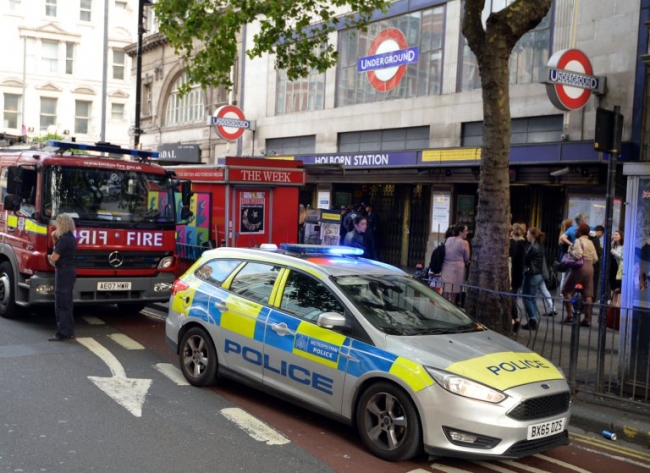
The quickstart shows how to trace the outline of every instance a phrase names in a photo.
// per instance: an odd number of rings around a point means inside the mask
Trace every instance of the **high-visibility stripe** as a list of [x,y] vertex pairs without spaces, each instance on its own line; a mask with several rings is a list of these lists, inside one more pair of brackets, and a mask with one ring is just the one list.
[[391,367],[389,372],[406,383],[415,393],[434,384],[433,380],[423,366],[417,363],[402,357],[398,357]]

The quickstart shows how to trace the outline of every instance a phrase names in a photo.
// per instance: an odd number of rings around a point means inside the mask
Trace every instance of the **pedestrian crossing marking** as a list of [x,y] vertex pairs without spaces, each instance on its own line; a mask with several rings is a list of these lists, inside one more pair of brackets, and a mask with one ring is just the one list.
[[92,325],[105,325],[105,322],[97,317],[93,316],[85,316],[81,317],[87,324]]
[[108,337],[123,347],[129,350],[144,350],[144,346],[139,343],[131,338],[123,334],[118,333],[108,335]]
[[176,384],[180,386],[185,386],[189,385],[189,384],[182,374],[180,370],[173,365],[169,363],[159,363],[154,365],[154,368]]

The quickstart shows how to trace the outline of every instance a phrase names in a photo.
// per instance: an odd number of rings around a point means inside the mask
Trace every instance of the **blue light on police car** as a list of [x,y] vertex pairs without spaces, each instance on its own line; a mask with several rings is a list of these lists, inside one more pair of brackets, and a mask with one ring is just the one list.
[[307,245],[309,244],[289,244],[285,243],[280,245],[280,248],[286,251],[300,254],[321,255],[335,255],[339,256],[343,255],[356,256],[361,256],[364,252],[362,249],[358,248],[335,246]]

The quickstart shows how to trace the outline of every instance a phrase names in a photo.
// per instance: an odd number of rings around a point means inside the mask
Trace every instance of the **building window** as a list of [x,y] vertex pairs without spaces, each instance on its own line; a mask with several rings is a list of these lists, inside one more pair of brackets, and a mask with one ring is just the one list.
[[123,50],[113,49],[113,79],[124,80],[125,74],[125,53]]
[[[511,119],[511,144],[527,144],[557,142],[561,141],[561,136],[563,132],[563,115],[552,115],[548,116],[531,117]],[[462,124],[462,146],[475,147],[479,147],[483,145],[483,122],[471,122]]]
[[143,116],[152,116],[152,87],[151,83],[143,84],[142,97],[143,95],[142,103],[142,107],[141,112]]
[[56,41],[42,40],[41,47],[41,60],[43,72],[48,73],[58,73],[58,51],[59,43]]
[[115,3],[115,5],[116,9],[121,10],[126,10],[127,8],[127,3],[126,1],[122,1],[116,0]]
[[75,134],[88,134],[90,129],[91,111],[91,102],[87,101],[75,100]]
[[[440,94],[442,86],[442,56],[444,44],[445,20],[445,5],[386,19],[368,25],[367,30],[348,29],[339,33],[339,54],[336,99],[337,106],[377,102],[387,100]],[[359,59],[373,55],[370,50],[373,43],[381,33],[387,34],[390,30],[399,30],[405,41],[406,49],[417,50],[417,61],[404,65],[404,75],[400,80],[390,81],[397,76],[397,68],[387,68],[370,71],[358,72],[358,63]],[[381,54],[377,50],[374,55]]]
[[[550,52],[550,26],[551,11],[547,15],[534,30],[530,31],[523,36],[514,47],[509,60],[510,84],[523,84],[543,81]],[[467,91],[482,87],[476,58],[467,43],[466,39],[462,36],[461,58],[460,91]],[[491,12],[501,10],[515,0],[494,0],[486,0],[483,18],[484,24]]]
[[416,127],[341,133],[338,136],[338,153],[345,153],[389,151],[417,150],[429,148],[429,126],[423,127]]
[[9,0],[9,4],[10,10],[11,11],[15,12],[20,11],[21,7],[21,0]]
[[45,12],[46,16],[55,17],[57,16],[57,0],[45,0],[45,8],[46,8]]
[[20,95],[4,93],[4,108],[3,125],[5,129],[11,128],[12,129],[18,129],[21,124],[21,104],[22,96]]
[[85,21],[91,21],[91,14],[92,0],[80,0],[80,20]]
[[120,103],[112,103],[111,106],[111,119],[114,120],[124,120],[124,104]]
[[56,124],[57,98],[50,98],[42,97],[40,105],[40,131],[47,131],[49,126],[55,126]]
[[191,90],[181,97],[178,90],[183,84],[187,82],[187,75],[183,74],[175,83],[169,96],[166,109],[165,122],[166,125],[176,125],[203,121],[205,112],[205,95],[202,89],[195,85]]
[[66,43],[66,68],[65,73],[68,74],[73,74],[74,52],[74,43],[68,43],[70,42]]
[[149,5],[144,10],[144,21],[145,33],[150,34],[158,32],[158,21],[154,11]]
[[292,81],[288,80],[286,71],[278,71],[277,76],[276,110],[276,114],[290,113],[311,110],[322,110],[324,106],[325,74],[312,69],[307,77]]
[[271,139],[267,139],[265,144],[266,148],[262,154],[266,156],[289,156],[299,154],[311,154],[315,153],[316,143],[316,139],[315,135],[305,135],[307,136],[288,137]]

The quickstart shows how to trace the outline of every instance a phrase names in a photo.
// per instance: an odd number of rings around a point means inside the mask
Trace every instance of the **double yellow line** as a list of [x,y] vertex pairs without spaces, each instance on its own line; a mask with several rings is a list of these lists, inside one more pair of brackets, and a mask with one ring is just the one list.
[[569,435],[571,439],[600,448],[601,449],[619,453],[627,456],[633,458],[645,461],[650,462],[650,455],[636,449],[628,448],[620,445],[613,441],[608,441],[602,440],[588,436],[571,432]]

